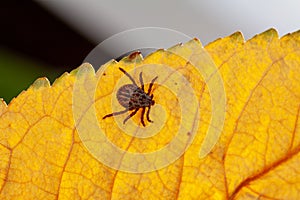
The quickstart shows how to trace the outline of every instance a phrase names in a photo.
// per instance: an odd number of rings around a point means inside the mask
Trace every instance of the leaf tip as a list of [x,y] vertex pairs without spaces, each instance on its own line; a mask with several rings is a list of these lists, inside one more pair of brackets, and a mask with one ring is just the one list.
[[37,89],[35,90],[42,88],[50,87],[50,83],[48,79],[45,77],[41,77],[43,78],[38,78],[32,85],[31,87],[34,89]]
[[76,68],[71,71],[70,73],[66,72],[64,73],[53,82],[53,86],[54,86],[62,82],[62,80],[68,76],[76,76],[80,75],[78,73],[80,70],[80,73],[90,73],[94,75],[95,73],[95,71],[93,67],[90,63],[83,63],[83,64]]
[[122,58],[119,62],[130,62],[128,63],[135,62],[139,62],[143,60],[143,57],[140,51],[136,51],[134,52],[129,55]]
[[7,106],[7,105],[3,98],[0,98],[0,115],[6,110]]
[[230,35],[222,38],[219,38],[209,43],[204,47],[207,49],[211,49],[217,47],[215,46],[225,45],[229,45],[234,44],[235,47],[237,43],[238,44],[244,44],[245,42],[244,36],[243,35],[241,31],[236,31]]
[[[201,42],[198,38],[194,38],[185,43],[180,45],[181,46],[174,46],[177,48],[187,47],[192,48],[202,48],[203,46]],[[172,49],[176,49],[174,48],[169,48]]]
[[127,57],[131,60],[133,60],[139,57],[140,56],[142,56],[140,51],[137,51],[132,53]]
[[70,75],[75,75],[79,72],[77,71],[84,71],[88,73],[94,73],[95,75],[95,71],[94,67],[89,63],[87,62],[82,64],[77,68],[75,69],[70,72]]
[[198,38],[194,37],[196,38],[193,38],[193,41],[197,43],[201,43],[201,42]]
[[197,38],[196,37],[192,39],[183,45],[191,45],[191,44],[199,46],[199,44],[202,48],[202,44],[201,41]]
[[262,33],[262,34],[269,35],[273,37],[275,37],[279,38],[279,36],[278,32],[275,28],[271,28],[267,30]]
[[250,40],[257,38],[264,38],[264,40],[268,40],[267,41],[271,39],[278,39],[279,37],[279,35],[276,29],[272,28],[269,29],[261,33],[256,35],[251,39]]
[[229,36],[230,38],[236,41],[240,42],[244,42],[245,40],[243,35],[241,31],[236,31],[238,32],[235,32]]
[[89,63],[84,63],[82,64],[76,69],[70,72],[70,75],[75,76],[78,78],[79,78],[83,75],[84,76],[89,75],[87,76],[91,77],[95,76],[95,70],[93,66]]

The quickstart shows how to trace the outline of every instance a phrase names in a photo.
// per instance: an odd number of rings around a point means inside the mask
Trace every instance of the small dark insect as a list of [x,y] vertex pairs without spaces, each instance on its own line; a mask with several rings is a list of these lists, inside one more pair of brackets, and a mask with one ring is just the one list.
[[150,119],[149,115],[151,107],[156,103],[153,99],[153,94],[150,95],[151,91],[152,88],[154,83],[158,77],[157,76],[151,81],[147,94],[144,90],[144,84],[143,82],[142,71],[139,75],[139,79],[141,86],[141,87],[138,86],[135,81],[124,69],[120,68],[119,68],[131,81],[134,84],[128,84],[121,86],[117,92],[117,99],[121,106],[122,105],[125,109],[125,110],[105,115],[103,118],[104,119],[108,117],[111,117],[115,115],[119,115],[125,113],[129,111],[134,110],[134,111],[130,113],[130,115],[125,118],[123,122],[123,124],[125,124],[127,120],[128,120],[135,115],[140,108],[142,109],[141,120],[142,125],[145,126],[144,117],[144,113],[145,115],[146,108],[148,108],[146,115],[147,121],[152,123],[154,121],[150,120]]

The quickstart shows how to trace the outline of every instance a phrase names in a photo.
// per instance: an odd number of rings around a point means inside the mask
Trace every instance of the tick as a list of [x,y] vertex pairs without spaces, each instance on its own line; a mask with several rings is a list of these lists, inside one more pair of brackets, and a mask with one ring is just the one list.
[[147,121],[153,123],[149,116],[151,107],[156,103],[153,99],[153,94],[151,94],[151,90],[153,86],[154,83],[158,77],[153,78],[149,86],[147,93],[145,92],[144,88],[144,84],[142,75],[141,71],[139,75],[140,87],[137,85],[135,81],[130,74],[127,73],[122,67],[118,69],[122,72],[131,80],[132,84],[128,84],[124,85],[118,89],[117,94],[117,99],[120,105],[124,107],[126,109],[121,111],[111,113],[104,116],[103,119],[114,116],[119,115],[120,115],[129,111],[134,111],[124,119],[123,124],[124,124],[132,117],[138,112],[138,110],[142,109],[141,118],[141,122],[143,126],[145,126],[144,117],[146,111],[146,107],[148,109],[146,115],[146,117]]

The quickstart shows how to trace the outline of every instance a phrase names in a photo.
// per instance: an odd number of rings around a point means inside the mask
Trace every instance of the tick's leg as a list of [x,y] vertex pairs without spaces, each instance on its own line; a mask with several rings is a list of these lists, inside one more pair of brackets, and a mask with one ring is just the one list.
[[147,95],[148,93],[148,96],[151,92],[152,87],[154,83],[158,77],[157,75],[151,82],[149,87]]
[[144,91],[144,82],[143,81],[142,72],[140,72],[139,77],[142,90]]
[[105,115],[102,119],[104,119],[108,117],[111,117],[115,115],[119,115],[124,113],[128,111],[128,109],[125,109],[125,110],[117,112],[116,112],[109,114]]
[[144,116],[145,112],[145,108],[147,107],[143,107],[142,109],[141,118],[141,122],[144,127],[145,127]]
[[132,81],[132,83],[138,87],[135,81],[131,76],[131,75],[126,72],[123,68],[119,67],[120,70]]
[[124,125],[126,122],[127,121],[133,116],[136,114],[139,109],[138,107],[137,109],[136,109],[128,116],[127,116],[123,122]]
[[149,116],[150,112],[151,106],[149,106],[147,112],[146,116],[148,121],[149,122],[153,123],[153,122],[150,118]]

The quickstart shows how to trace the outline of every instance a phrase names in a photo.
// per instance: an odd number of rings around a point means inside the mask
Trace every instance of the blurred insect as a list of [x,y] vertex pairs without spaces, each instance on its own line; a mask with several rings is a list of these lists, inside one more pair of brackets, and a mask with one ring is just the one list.
[[142,109],[141,118],[141,122],[143,126],[145,126],[144,117],[146,110],[147,107],[148,109],[146,115],[147,121],[153,123],[149,116],[151,107],[156,103],[153,99],[153,94],[150,95],[152,87],[158,76],[155,77],[151,82],[148,89],[147,93],[145,92],[144,87],[142,72],[139,75],[139,79],[141,86],[141,87],[138,86],[135,81],[123,68],[118,68],[131,80],[132,84],[128,84],[121,86],[117,92],[117,99],[121,106],[122,105],[125,109],[125,110],[108,114],[103,117],[103,119],[128,112],[129,111],[134,110],[134,111],[130,113],[130,115],[125,118],[123,122],[124,125],[131,117],[132,117],[137,113],[139,109]]

